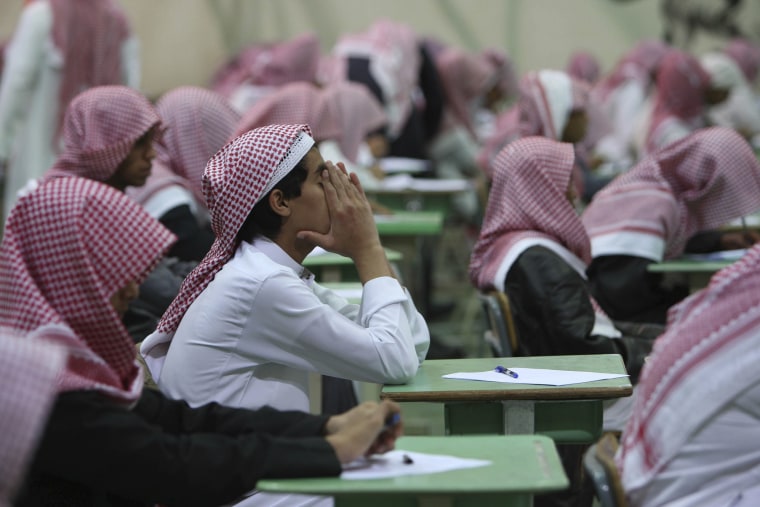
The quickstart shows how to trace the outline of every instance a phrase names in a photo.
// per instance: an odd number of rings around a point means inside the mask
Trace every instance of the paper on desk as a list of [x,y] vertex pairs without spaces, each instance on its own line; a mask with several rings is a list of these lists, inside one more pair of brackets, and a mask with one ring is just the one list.
[[[431,454],[399,450],[395,450],[384,454],[380,454],[360,459],[344,465],[341,479],[353,480],[389,478],[399,476],[416,475],[436,473],[460,469],[473,468],[490,465],[492,461],[477,459],[463,458],[447,455]],[[404,463],[404,455],[408,456],[414,462],[410,464]]]
[[306,256],[308,257],[315,257],[328,254],[331,253],[326,250],[322,248],[317,246],[318,247],[313,248],[311,252]]
[[510,367],[509,369],[518,374],[518,379],[492,370],[481,372],[460,372],[443,375],[443,378],[453,379],[508,383],[513,384],[529,384],[558,386],[612,379],[629,376],[625,374],[614,374],[594,372],[560,370]]
[[734,250],[728,250],[713,252],[702,254],[685,254],[683,258],[697,261],[715,261],[726,260],[730,261],[737,260],[743,256],[747,251],[747,249],[736,249]]
[[424,178],[415,178],[407,174],[400,174],[384,178],[380,183],[378,189],[383,190],[399,191],[408,190],[422,192],[441,192],[445,193],[452,192],[459,192],[467,190],[471,187],[471,183],[465,179],[446,179]]

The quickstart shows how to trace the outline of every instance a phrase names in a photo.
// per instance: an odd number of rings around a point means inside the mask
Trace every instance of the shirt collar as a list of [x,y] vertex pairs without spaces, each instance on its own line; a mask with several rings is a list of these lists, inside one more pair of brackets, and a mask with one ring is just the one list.
[[309,285],[314,281],[315,277],[309,270],[297,262],[291,257],[277,244],[268,238],[264,237],[255,237],[252,243],[252,247],[264,254],[274,262],[292,269],[302,280]]

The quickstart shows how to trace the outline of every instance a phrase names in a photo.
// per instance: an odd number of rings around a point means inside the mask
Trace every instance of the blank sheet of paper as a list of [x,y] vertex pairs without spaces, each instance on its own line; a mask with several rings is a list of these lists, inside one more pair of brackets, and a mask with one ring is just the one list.
[[624,374],[614,374],[594,372],[525,368],[510,368],[510,370],[518,374],[518,378],[513,378],[508,375],[491,370],[482,372],[460,372],[443,375],[443,378],[519,384],[549,385],[558,386],[612,379],[629,376]]

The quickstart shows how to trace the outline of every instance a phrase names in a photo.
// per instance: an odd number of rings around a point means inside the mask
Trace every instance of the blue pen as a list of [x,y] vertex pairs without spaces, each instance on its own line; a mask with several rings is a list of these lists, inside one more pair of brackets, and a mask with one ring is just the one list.
[[518,374],[515,372],[503,366],[500,365],[495,368],[496,373],[497,372],[502,373],[507,375],[513,378],[518,378]]
[[391,428],[399,424],[400,420],[400,414],[401,413],[397,412],[391,415],[386,419],[384,429],[386,430]]

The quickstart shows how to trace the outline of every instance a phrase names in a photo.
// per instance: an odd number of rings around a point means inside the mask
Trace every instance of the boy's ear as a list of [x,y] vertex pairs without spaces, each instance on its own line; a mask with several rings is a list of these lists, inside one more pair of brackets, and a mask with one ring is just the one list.
[[282,191],[277,188],[270,193],[269,198],[269,204],[272,210],[277,214],[284,217],[289,216],[291,212],[288,199],[284,195]]

